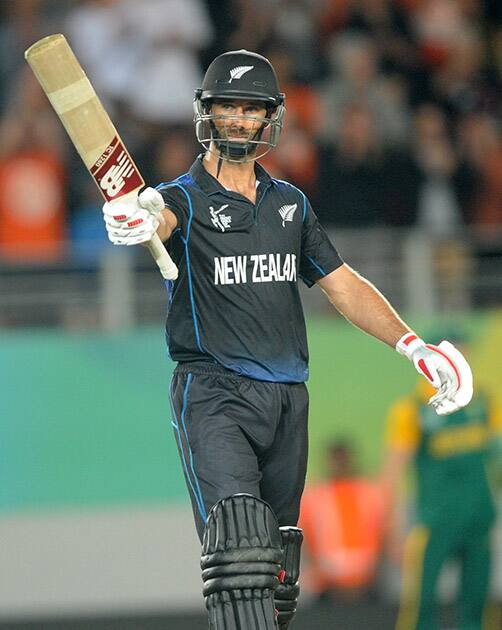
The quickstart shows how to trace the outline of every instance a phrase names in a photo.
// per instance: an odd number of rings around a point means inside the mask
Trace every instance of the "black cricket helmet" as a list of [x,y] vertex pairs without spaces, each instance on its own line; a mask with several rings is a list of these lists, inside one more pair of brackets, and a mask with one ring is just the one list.
[[[206,71],[201,88],[195,91],[194,106],[194,118],[197,140],[209,151],[217,149],[219,156],[228,161],[239,162],[253,161],[262,157],[277,145],[282,127],[285,110],[285,96],[280,92],[276,74],[270,62],[264,56],[245,50],[227,52],[215,58]],[[211,110],[211,105],[216,100],[232,100],[255,101],[262,104],[266,109],[266,117],[232,115],[214,115]],[[232,140],[226,137],[226,132],[222,135],[215,124],[215,119],[227,123],[251,119],[262,123],[258,130],[253,130],[247,139]]]

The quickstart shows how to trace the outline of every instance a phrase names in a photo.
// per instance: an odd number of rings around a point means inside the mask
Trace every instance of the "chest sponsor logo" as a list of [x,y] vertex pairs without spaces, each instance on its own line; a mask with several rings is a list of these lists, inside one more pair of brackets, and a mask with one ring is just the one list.
[[292,282],[297,280],[296,259],[296,254],[264,254],[214,257],[214,285],[220,285],[272,282]]
[[433,435],[429,443],[429,452],[435,457],[447,457],[469,452],[480,451],[486,447],[489,437],[487,427],[479,424],[467,424],[469,425],[451,427],[444,430]]
[[223,232],[231,226],[232,217],[223,213],[223,212],[228,206],[228,204],[224,204],[216,211],[213,206],[210,206],[209,209],[211,220],[214,226],[219,229]]
[[282,219],[282,226],[285,227],[285,222],[292,222],[295,212],[297,209],[297,204],[290,205],[285,205],[281,207],[278,211]]

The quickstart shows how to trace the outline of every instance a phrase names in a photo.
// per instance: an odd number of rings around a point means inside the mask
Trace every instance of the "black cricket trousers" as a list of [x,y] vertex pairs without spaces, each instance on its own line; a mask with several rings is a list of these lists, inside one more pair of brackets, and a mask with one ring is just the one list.
[[172,422],[185,477],[191,499],[197,531],[201,542],[207,516],[212,506],[220,500],[237,493],[249,493],[269,503],[281,526],[295,526],[298,520],[301,496],[304,487],[307,463],[308,441],[307,423],[308,411],[308,392],[304,383],[278,383],[259,381],[241,376],[222,367],[204,362],[179,363],[174,372],[170,391]]

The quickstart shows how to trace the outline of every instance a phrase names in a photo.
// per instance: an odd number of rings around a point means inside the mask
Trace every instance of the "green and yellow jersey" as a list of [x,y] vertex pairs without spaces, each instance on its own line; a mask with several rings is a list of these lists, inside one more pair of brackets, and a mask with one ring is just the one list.
[[420,384],[412,395],[395,403],[390,410],[387,431],[387,443],[390,448],[407,452],[413,455],[416,472],[417,490],[417,515],[419,522],[429,526],[446,524],[449,528],[464,527],[475,519],[478,526],[484,524],[489,525],[495,517],[494,503],[486,469],[491,438],[502,436],[502,414],[485,393],[479,391],[468,406],[448,416],[438,416],[426,402],[435,391],[425,382]]

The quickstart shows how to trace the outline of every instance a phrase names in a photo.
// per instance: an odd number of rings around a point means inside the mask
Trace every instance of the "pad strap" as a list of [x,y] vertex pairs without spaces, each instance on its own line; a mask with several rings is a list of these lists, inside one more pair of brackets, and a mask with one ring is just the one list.
[[298,581],[300,569],[300,557],[301,547],[303,540],[303,533],[301,529],[296,527],[281,527],[280,530],[283,548],[283,561],[281,575],[281,582],[274,593],[275,605],[278,612],[278,622],[280,630],[287,630],[296,612],[300,590]]

